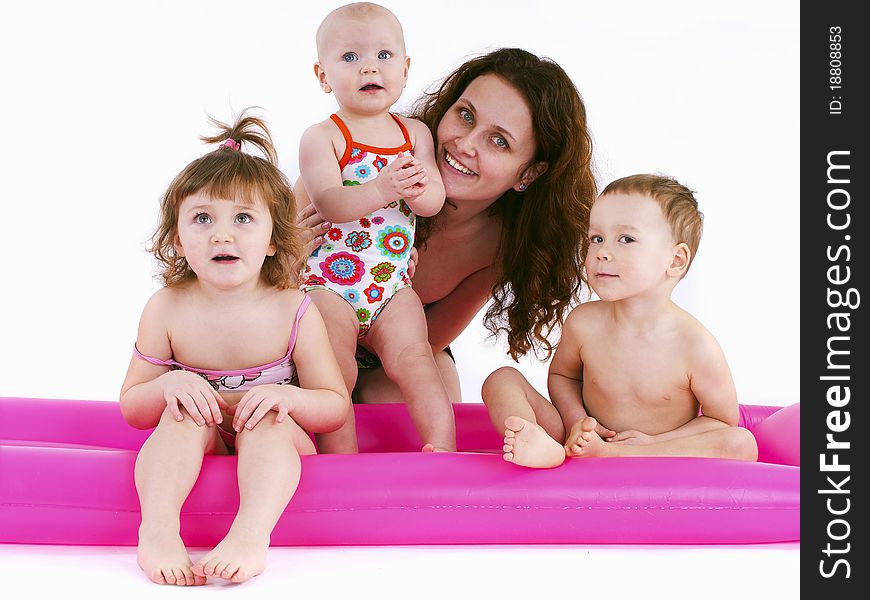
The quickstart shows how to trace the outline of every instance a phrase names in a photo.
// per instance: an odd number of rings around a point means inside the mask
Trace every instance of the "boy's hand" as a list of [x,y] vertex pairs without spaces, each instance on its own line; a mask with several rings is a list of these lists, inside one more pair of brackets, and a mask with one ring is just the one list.
[[423,194],[428,180],[425,168],[420,160],[406,154],[399,157],[381,170],[374,181],[386,204],[403,199],[413,199]]
[[654,437],[636,430],[625,430],[603,439],[609,442],[620,442],[629,445],[643,445],[651,443],[654,441]]
[[203,377],[191,372],[180,370],[166,372],[162,377],[163,381],[163,395],[170,412],[177,421],[183,421],[183,415],[179,408],[179,404],[185,408],[193,420],[200,426],[206,425],[211,426],[222,422],[221,409],[228,409],[228,405]]
[[253,388],[244,395],[237,405],[233,406],[230,413],[234,414],[233,429],[238,432],[245,428],[251,431],[267,413],[272,410],[277,411],[276,422],[281,423],[294,410],[295,406],[293,391],[294,387],[290,385],[267,384],[259,386]]

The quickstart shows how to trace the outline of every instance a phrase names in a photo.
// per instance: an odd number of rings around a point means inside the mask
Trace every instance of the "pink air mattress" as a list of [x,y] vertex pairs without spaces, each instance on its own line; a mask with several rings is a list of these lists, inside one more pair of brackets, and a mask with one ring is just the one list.
[[[273,531],[272,545],[358,545],[596,543],[736,544],[799,541],[799,404],[783,407],[741,405],[741,423],[755,433],[760,451],[759,463],[697,458],[612,458],[568,460],[562,467],[537,471],[506,463],[500,456],[501,437],[492,429],[482,404],[455,405],[459,453],[426,455],[416,451],[421,445],[403,405],[355,406],[362,454],[304,456],[300,487]],[[136,545],[140,513],[133,477],[136,452],[150,432],[133,429],[122,420],[117,402],[10,398],[0,398],[0,543],[87,545]],[[181,514],[181,534],[188,546],[213,546],[224,536],[238,507],[234,457],[209,456]]]

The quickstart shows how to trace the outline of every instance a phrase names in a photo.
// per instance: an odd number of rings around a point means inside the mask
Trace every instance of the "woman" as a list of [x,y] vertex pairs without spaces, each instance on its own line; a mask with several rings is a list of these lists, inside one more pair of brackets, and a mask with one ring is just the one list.
[[[494,334],[506,333],[509,355],[515,360],[532,350],[548,359],[554,348],[546,336],[562,319],[582,284],[581,251],[587,242],[585,228],[597,188],[592,166],[592,148],[583,101],[569,77],[556,63],[519,49],[500,49],[463,63],[434,92],[425,94],[409,115],[425,122],[433,133],[437,162],[448,200],[435,217],[418,219],[416,243],[418,254],[412,285],[426,307],[429,340],[452,401],[461,401],[458,372],[447,348],[483,306],[490,302],[483,323]],[[356,402],[402,402],[401,394],[376,364],[361,370],[353,394]],[[317,441],[322,452],[356,452],[356,443],[352,421],[335,434]],[[304,191],[297,186],[301,223],[320,232],[323,221],[309,205]]]

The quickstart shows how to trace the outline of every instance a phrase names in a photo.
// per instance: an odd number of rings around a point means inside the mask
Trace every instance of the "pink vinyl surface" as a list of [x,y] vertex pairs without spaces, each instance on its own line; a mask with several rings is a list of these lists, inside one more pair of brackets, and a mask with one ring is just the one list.
[[[498,452],[502,442],[480,404],[456,404],[458,454],[424,454],[417,451],[421,444],[403,405],[355,406],[361,454],[304,456],[300,487],[273,531],[272,545],[627,543],[709,544],[799,541],[799,403],[784,407],[741,405],[741,423],[756,434],[760,463],[698,458],[614,458],[570,460],[557,469],[533,470],[505,463]],[[137,451],[150,432],[133,429],[122,420],[117,402],[0,397],[0,543],[111,545],[135,545],[140,516],[132,474]],[[182,537],[190,547],[216,544],[227,531],[238,505],[234,457],[207,456],[198,480],[182,510]]]

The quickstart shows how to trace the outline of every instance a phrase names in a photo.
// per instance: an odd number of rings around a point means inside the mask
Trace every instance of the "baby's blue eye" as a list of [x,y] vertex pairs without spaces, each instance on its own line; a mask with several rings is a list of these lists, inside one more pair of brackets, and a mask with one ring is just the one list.
[[386,60],[392,57],[392,53],[390,51],[386,50],[381,50],[378,55],[378,59],[382,60]]
[[248,223],[252,221],[252,217],[249,214],[245,213],[240,213],[240,214],[236,216],[236,222],[243,224]]
[[196,223],[202,224],[206,224],[211,222],[211,220],[210,216],[206,213],[200,213],[196,215],[194,219]]
[[344,62],[350,63],[355,61],[358,60],[358,56],[353,52],[347,52],[342,56],[342,60],[344,60]]

